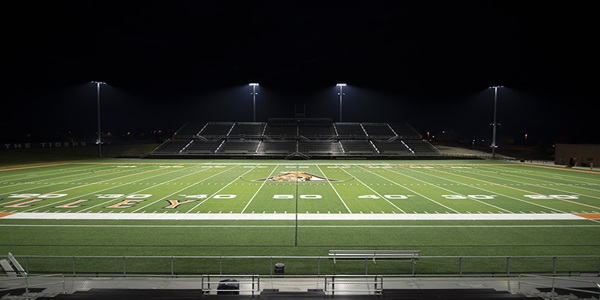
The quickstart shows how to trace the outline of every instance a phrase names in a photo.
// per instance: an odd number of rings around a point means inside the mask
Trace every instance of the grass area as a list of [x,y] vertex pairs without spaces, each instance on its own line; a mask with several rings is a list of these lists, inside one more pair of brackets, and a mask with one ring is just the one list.
[[[408,261],[386,261],[382,263],[351,261],[335,263],[325,258],[329,249],[419,249],[422,256],[415,268],[419,274],[456,273],[460,256],[463,273],[505,273],[509,256],[511,272],[548,272],[553,270],[597,272],[600,255],[600,173],[594,171],[496,161],[319,161],[193,160],[95,159],[22,166],[17,164],[0,168],[0,228],[0,252],[9,252],[26,259],[28,267],[38,272],[71,272],[75,264],[78,272],[122,273],[125,264],[128,272],[163,273],[175,269],[175,273],[270,273],[273,256],[284,262],[289,271],[299,274],[364,274],[366,266],[369,273],[410,273],[412,266]],[[253,258],[233,258],[239,256],[257,256]],[[551,259],[560,256],[557,265]]]

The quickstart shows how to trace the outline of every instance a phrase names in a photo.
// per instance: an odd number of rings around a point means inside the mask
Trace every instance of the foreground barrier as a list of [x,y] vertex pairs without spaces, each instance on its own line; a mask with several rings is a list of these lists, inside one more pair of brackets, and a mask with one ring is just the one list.
[[284,276],[282,273],[275,274],[276,264],[285,265],[285,275],[323,275],[330,274],[353,275],[371,275],[450,276],[516,276],[520,274],[535,274],[574,275],[591,273],[600,275],[600,255],[562,256],[427,256],[419,255],[419,259],[388,259],[374,262],[370,256],[363,259],[333,261],[330,256],[46,256],[32,255],[16,256],[27,274],[54,274],[58,273],[76,276],[126,276],[144,274],[176,277],[186,275],[209,274],[251,274]]

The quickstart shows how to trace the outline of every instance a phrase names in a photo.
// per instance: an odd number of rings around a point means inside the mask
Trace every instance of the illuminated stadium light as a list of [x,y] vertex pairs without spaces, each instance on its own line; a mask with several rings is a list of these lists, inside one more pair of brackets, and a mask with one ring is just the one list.
[[256,122],[256,87],[260,85],[257,83],[249,83],[249,86],[251,86],[253,91],[252,90],[253,102],[253,122]]
[[496,159],[496,147],[497,149],[496,141],[497,121],[497,100],[498,88],[504,87],[502,86],[491,86],[490,88],[494,89],[494,109],[493,124],[492,122],[493,127],[492,144],[491,143],[492,153],[492,158]]
[[102,85],[107,84],[104,82],[96,81],[92,81],[92,83],[96,84],[97,104],[97,112],[98,132],[98,137],[96,143],[97,145],[98,143],[98,156],[102,158],[102,152],[101,147],[102,143],[101,134],[101,128],[100,107],[100,85]]
[[347,86],[347,84],[345,83],[339,83],[335,85],[338,87],[339,87],[339,91],[338,96],[339,94],[340,108],[340,122],[342,122],[342,109],[343,95],[344,95],[343,91],[343,87]]

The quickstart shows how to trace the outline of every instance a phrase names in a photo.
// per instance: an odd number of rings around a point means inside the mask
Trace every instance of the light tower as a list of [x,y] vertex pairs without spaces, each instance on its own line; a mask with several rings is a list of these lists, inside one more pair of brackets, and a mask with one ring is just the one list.
[[497,102],[498,88],[504,87],[502,86],[493,86],[489,88],[495,89],[494,90],[494,107],[493,124],[492,122],[493,127],[492,142],[491,146],[492,150],[492,158],[496,159],[496,147],[497,149],[496,141],[497,121]]
[[105,82],[96,81],[92,81],[92,83],[96,84],[97,104],[97,115],[98,135],[96,143],[98,144],[98,156],[102,158],[102,152],[101,147],[102,143],[101,134],[101,128],[100,107],[100,86],[106,84]]
[[339,83],[335,85],[338,87],[339,87],[339,91],[338,96],[339,94],[340,110],[340,122],[342,122],[342,109],[343,95],[344,95],[343,91],[343,87],[347,86],[347,84],[345,83]]
[[250,85],[252,88],[252,93],[251,93],[253,97],[253,122],[256,122],[256,87],[260,85],[257,83],[249,83],[249,87]]

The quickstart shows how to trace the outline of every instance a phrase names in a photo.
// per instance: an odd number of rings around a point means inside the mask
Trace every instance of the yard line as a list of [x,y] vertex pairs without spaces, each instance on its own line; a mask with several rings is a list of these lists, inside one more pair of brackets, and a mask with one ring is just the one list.
[[319,165],[316,165],[316,166],[319,170],[323,176],[329,184],[338,197],[339,199],[343,204],[347,210],[348,212],[352,214],[352,212],[345,202],[339,194],[338,192],[322,170]]
[[[186,212],[187,213],[189,213],[195,209],[199,206],[204,203],[210,199],[215,195],[216,195],[221,191],[226,188],[234,182],[238,180],[237,179],[235,180],[234,180],[225,185],[210,196],[203,200]],[[237,178],[240,178],[246,174],[252,171],[254,168],[251,169],[245,172],[240,176]],[[221,171],[219,174],[222,173]],[[227,170],[229,170],[228,168]]]
[[[537,206],[553,211],[564,213],[564,211],[559,210],[548,207],[527,201],[510,196],[504,194],[498,193],[485,189],[481,187],[472,185],[468,185],[452,179],[431,174],[422,173],[426,175],[447,181],[459,184],[459,185],[464,186],[475,189],[484,191],[489,193],[496,194],[515,200],[520,201],[532,205]],[[498,207],[494,205],[487,203],[477,199],[471,199],[484,204],[495,208],[509,213],[513,213],[512,211]],[[451,175],[451,176],[455,175],[459,176],[455,173],[452,173],[438,170],[436,169],[432,169],[433,171]],[[454,193],[457,192],[438,186],[438,188]],[[502,185],[496,185],[498,186],[505,187]],[[410,170],[416,172],[418,171]],[[466,178],[471,178],[470,176]]]
[[[536,192],[505,185],[499,184],[491,181],[483,180],[478,178],[462,175],[455,173],[449,173],[444,171],[438,170],[434,170],[437,172],[448,174],[482,182],[492,185],[499,186],[505,188],[538,195],[543,195],[543,194]],[[596,209],[600,209],[600,207],[595,206],[560,198],[547,195],[547,196],[556,200],[560,200],[566,202],[579,205]],[[516,198],[512,197],[508,197],[519,201],[537,206],[551,210],[562,212],[564,212],[560,210],[551,208],[531,202]]]
[[[29,187],[24,189],[18,190],[14,190],[8,192],[12,193],[17,193],[30,190],[33,188]],[[53,177],[53,180],[62,178],[67,177],[76,176],[80,176],[83,174],[71,174],[73,175],[68,175],[60,177]],[[108,175],[105,173],[103,174],[97,174],[97,176],[86,177],[85,180],[93,179],[93,178]],[[74,182],[81,181],[82,177],[78,177],[77,179],[69,181],[60,184],[66,184]],[[38,189],[56,185],[56,183],[49,183],[51,184],[35,187]],[[131,172],[131,170],[120,170],[116,173],[122,173]],[[18,184],[7,186],[5,187],[13,187],[20,184],[28,184],[28,182],[24,182]],[[9,202],[9,203],[22,201],[24,198],[18,199],[20,200]],[[107,171],[108,169],[101,171],[97,171],[100,172]],[[50,194],[48,193],[43,193],[46,194]],[[32,182],[36,182],[38,181],[34,181]],[[29,199],[31,198],[27,198],[25,199]]]
[[406,213],[405,211],[393,203],[388,199],[360,180],[358,177],[354,176],[344,169],[341,170],[351,176],[370,190],[377,195],[382,199],[383,199],[395,208],[402,212],[402,213]]
[[[576,170],[565,168],[554,168],[532,165],[525,164],[521,167],[542,168],[549,169],[555,171],[563,171],[558,176],[562,177],[561,179],[580,181],[596,185],[599,185],[598,181],[593,181],[589,182],[589,178],[584,178],[570,174],[574,171],[579,173],[583,173],[592,174],[600,176],[600,172],[595,171],[591,172],[583,171],[585,172],[579,172],[582,170]],[[538,175],[542,177],[556,177],[554,176],[549,176],[549,174],[540,171],[536,169],[530,172],[534,172]]]
[[[86,187],[103,183],[124,178],[137,175],[152,172],[160,170],[158,169],[154,170],[150,170],[133,174],[131,174],[115,178],[112,178],[100,181],[68,188],[60,190],[49,192],[44,194],[55,194],[83,187]],[[85,196],[113,188],[112,186],[107,188],[99,190],[93,192],[65,199],[63,199],[60,201],[48,203],[48,205],[36,206],[24,211],[30,211],[34,209],[38,209],[52,205],[57,205],[55,204],[71,201],[76,198],[80,198],[83,196]],[[20,198],[21,202],[22,201],[30,200],[36,197],[30,197],[28,198]],[[143,178],[137,181],[148,179],[148,178]],[[156,176],[162,175],[160,174]],[[149,178],[155,177],[153,176]]]
[[[428,197],[424,195],[405,186],[403,186],[396,182],[388,178],[369,170],[368,169],[361,166],[364,170],[384,179],[394,184],[410,191],[413,193],[418,195],[424,198],[445,208],[458,214],[460,212],[451,208]],[[393,171],[390,169],[383,169],[412,179],[415,180],[426,183],[427,185],[431,185],[430,184],[422,180],[397,172]]]
[[[515,172],[503,172],[509,176],[526,179],[533,179],[530,177],[520,176],[516,174],[512,174]],[[542,188],[553,190],[557,191],[570,193],[570,191],[566,191],[562,189],[555,188],[548,186],[539,186]],[[594,192],[598,192],[598,188],[593,189],[581,186],[572,186],[580,189],[589,190]],[[535,180],[539,180],[547,182],[544,178],[548,178],[551,176],[544,176],[541,174],[536,174],[536,176],[538,176],[542,177],[541,179],[535,178]],[[600,199],[600,197],[586,194],[583,194],[579,193],[580,195],[584,195],[584,196],[596,199]],[[522,183],[521,181],[512,180],[507,178],[501,178],[504,180],[513,182]],[[492,173],[496,173],[491,171],[482,170],[482,172],[491,174]],[[486,176],[494,178],[499,178],[497,177],[492,175],[484,174],[484,176]],[[582,178],[573,178],[579,180]],[[537,185],[535,184],[528,184],[531,185]],[[564,180],[568,180],[566,179],[561,179]]]
[[[134,194],[159,186],[190,175],[195,174],[193,173],[191,174],[183,175],[167,181],[163,182],[162,182],[158,185],[153,185],[153,186],[132,192],[132,194]],[[110,199],[108,200],[93,206],[78,211],[78,213],[82,213],[84,212],[100,206],[105,206],[113,202],[118,201],[120,200],[114,199]],[[158,174],[154,176],[141,179],[140,181],[146,180],[152,178],[170,174],[175,173],[176,173],[182,170],[178,169],[169,172],[165,174]],[[133,181],[123,185],[128,185],[136,182],[138,181]],[[199,171],[194,173],[202,172],[208,169],[202,169]],[[159,170],[166,170],[164,169],[156,169]]]
[[[40,171],[36,170],[34,174],[28,173],[24,174],[20,173],[16,174],[1,174],[0,178],[3,179],[0,181],[10,181],[29,180],[33,179],[37,180],[37,178],[44,177],[48,175],[52,175],[52,176],[56,175],[56,170],[51,170]],[[88,166],[78,166],[68,171],[73,173],[79,169],[85,169],[90,167]],[[65,164],[66,167],[69,164]],[[67,177],[71,175],[66,175]],[[65,176],[60,176],[60,178]],[[55,176],[51,178],[56,178]],[[16,184],[21,184],[20,182]],[[65,169],[60,169],[63,170]]]
[[1,167],[0,172],[9,171],[19,170],[30,169],[41,168],[45,167],[58,166],[64,165],[70,163],[68,162],[61,162],[59,163],[46,164],[36,165],[26,166],[18,167],[2,168]]
[[[260,186],[242,210],[241,213],[244,213],[250,204],[252,203],[256,196],[259,192],[264,186],[266,184],[267,180],[263,180],[262,184]],[[271,178],[276,169],[281,165],[277,164],[272,170],[268,176],[267,178]],[[256,167],[255,165],[251,170],[255,169]]]
[[[166,196],[156,200],[146,205],[132,211],[133,213],[137,212],[154,204],[158,202],[174,195],[192,187],[201,183],[215,176],[217,176],[221,174],[230,170],[232,168],[227,168],[218,173],[212,175],[208,177],[194,183],[182,189],[180,189]],[[209,170],[210,169],[200,169],[199,171],[193,172],[189,174],[178,177],[172,180],[167,181],[159,184],[160,185],[189,176],[202,172]],[[138,193],[145,190],[156,187],[157,186],[153,186],[148,188],[134,192],[134,193]]]

